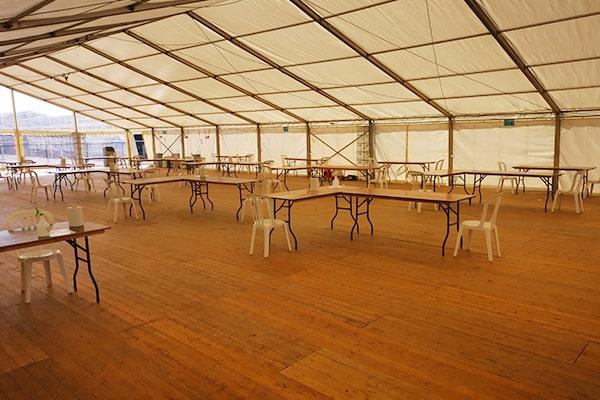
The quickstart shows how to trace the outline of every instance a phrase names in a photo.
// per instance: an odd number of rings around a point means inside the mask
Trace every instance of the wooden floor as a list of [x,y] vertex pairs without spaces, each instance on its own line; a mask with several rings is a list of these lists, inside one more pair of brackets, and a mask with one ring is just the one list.
[[[91,240],[94,266],[103,302],[95,305],[91,285],[85,274],[80,274],[80,292],[68,296],[57,273],[54,288],[45,288],[42,269],[35,269],[32,304],[23,305],[19,287],[19,272],[14,253],[0,253],[0,399],[509,399],[600,399],[600,196],[585,201],[586,214],[576,216],[571,199],[565,199],[562,212],[545,215],[539,191],[505,196],[499,219],[503,257],[488,263],[482,237],[474,236],[473,250],[455,257],[439,255],[445,215],[424,204],[422,213],[407,210],[406,203],[376,201],[373,206],[375,237],[362,234],[352,242],[347,238],[351,219],[344,214],[335,230],[328,229],[334,203],[331,198],[296,204],[294,212],[299,251],[289,254],[281,231],[274,234],[270,258],[263,259],[259,239],[257,255],[248,256],[251,222],[236,223],[237,191],[231,187],[210,187],[216,210],[190,215],[187,205],[190,189],[173,184],[160,187],[164,202],[148,206],[151,222],[128,220],[112,224],[101,193],[66,193],[65,202],[41,200],[38,204],[64,219],[66,205],[83,204],[86,219],[111,224],[113,229]],[[9,193],[3,182],[0,191],[0,224],[8,212],[29,207],[27,189]],[[480,216],[480,205],[462,207],[462,219]],[[67,245],[60,244],[72,269],[72,254]],[[293,184],[297,187],[306,184],[299,177]]]

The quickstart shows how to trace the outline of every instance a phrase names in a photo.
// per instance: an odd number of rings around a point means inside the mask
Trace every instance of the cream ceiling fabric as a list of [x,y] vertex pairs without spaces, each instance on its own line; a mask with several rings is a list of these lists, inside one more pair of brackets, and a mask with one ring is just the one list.
[[192,1],[148,0],[4,0],[0,12],[0,84],[123,128],[168,127],[444,117],[600,110],[600,35],[600,2],[596,0],[203,0]]

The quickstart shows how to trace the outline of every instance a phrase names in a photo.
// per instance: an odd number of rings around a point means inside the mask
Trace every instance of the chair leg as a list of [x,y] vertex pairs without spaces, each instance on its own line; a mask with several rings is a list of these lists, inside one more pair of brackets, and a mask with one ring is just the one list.
[[252,228],[252,232],[251,239],[249,255],[253,255],[254,248],[256,235],[257,226],[254,224]]
[[466,239],[466,243],[465,249],[466,251],[470,251],[471,246],[471,242],[472,238],[473,230],[469,229],[467,232]]
[[23,264],[25,279],[24,291],[25,303],[28,304],[31,302],[31,272],[32,266],[31,262],[27,261],[26,260]]
[[50,267],[50,261],[47,260],[43,262],[45,274],[46,281],[47,287],[52,287],[52,277]]
[[290,240],[289,228],[287,222],[284,226],[284,231],[286,239],[288,246],[288,248],[290,252],[293,251]]
[[60,271],[62,276],[68,293],[72,293],[74,292],[71,279],[69,279],[62,255],[61,253],[57,254],[57,259]]
[[242,222],[244,221],[245,215],[245,211],[248,205],[248,199],[244,199],[242,203],[242,206],[241,213],[239,221]]
[[136,205],[134,201],[132,200],[131,199],[131,203],[133,215],[136,220],[139,218],[138,215]]
[[264,252],[263,254],[265,258],[269,257],[270,239],[270,234],[271,230],[265,229],[263,229],[264,235]]
[[498,229],[496,225],[493,227],[495,238],[497,250],[497,253],[498,257],[501,257],[501,251],[500,246]]
[[48,200],[49,202],[49,197],[48,188],[46,187],[44,187],[45,194],[47,202]]
[[119,205],[118,203],[113,201],[113,210],[114,208],[113,215],[113,222],[116,223],[118,219],[118,211]]
[[502,178],[501,178],[498,183],[497,188],[497,192],[501,192],[503,189],[503,184],[504,182]]
[[458,254],[459,249],[460,245],[460,242],[463,234],[463,230],[462,226],[460,226],[455,245],[455,247],[453,255],[455,258]]
[[488,259],[490,262],[493,261],[492,246],[491,232],[490,230],[486,230],[484,231],[485,235],[486,244]]
[[24,262],[22,262],[20,263],[21,275],[21,293],[23,293],[25,292],[26,284],[26,270]]

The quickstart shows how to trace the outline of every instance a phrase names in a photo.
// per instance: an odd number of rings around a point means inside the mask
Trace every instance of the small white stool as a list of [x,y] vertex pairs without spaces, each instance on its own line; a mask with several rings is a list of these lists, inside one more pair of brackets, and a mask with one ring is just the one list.
[[40,249],[36,249],[22,253],[17,257],[21,265],[21,281],[22,291],[25,295],[25,303],[31,303],[31,288],[32,266],[34,262],[42,262],[44,265],[46,281],[48,287],[52,287],[52,279],[50,267],[50,261],[54,259],[57,260],[59,267],[65,283],[66,287],[68,293],[73,293],[73,287],[66,270],[61,252],[57,249]]

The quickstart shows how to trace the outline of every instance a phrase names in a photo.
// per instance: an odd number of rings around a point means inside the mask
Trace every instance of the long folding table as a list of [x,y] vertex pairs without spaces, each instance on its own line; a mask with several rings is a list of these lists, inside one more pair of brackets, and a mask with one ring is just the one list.
[[275,217],[283,208],[287,209],[286,221],[289,226],[294,242],[294,247],[298,248],[297,238],[292,228],[292,207],[296,202],[327,197],[335,197],[335,212],[330,222],[330,226],[333,230],[335,221],[340,211],[348,211],[353,221],[352,227],[350,231],[350,240],[354,239],[354,232],[359,233],[360,225],[360,216],[364,214],[369,225],[372,236],[374,232],[374,226],[370,216],[370,207],[373,200],[380,199],[432,203],[438,204],[446,216],[446,232],[442,244],[442,255],[445,255],[445,248],[452,225],[458,230],[460,222],[460,202],[471,199],[475,196],[471,194],[441,193],[405,190],[374,188],[342,187],[337,188],[329,187],[323,187],[316,189],[304,189],[278,193],[266,194],[262,196],[272,199]]
[[123,184],[130,185],[132,199],[136,201],[142,212],[143,219],[146,219],[146,212],[143,206],[142,199],[143,190],[145,186],[181,182],[185,182],[190,185],[191,193],[189,200],[190,211],[193,215],[193,208],[199,198],[202,202],[205,210],[207,201],[213,210],[215,205],[209,197],[209,184],[229,185],[236,186],[239,194],[239,207],[236,212],[236,220],[239,220],[239,214],[243,206],[244,192],[252,193],[254,189],[255,179],[248,179],[231,177],[219,176],[179,175],[181,176],[165,176],[148,178],[134,179],[122,181]]

